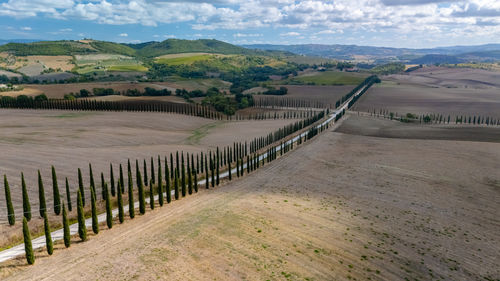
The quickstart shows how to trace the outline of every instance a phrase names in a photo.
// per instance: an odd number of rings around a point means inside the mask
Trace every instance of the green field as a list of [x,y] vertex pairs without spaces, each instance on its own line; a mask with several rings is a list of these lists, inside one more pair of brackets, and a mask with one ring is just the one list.
[[145,72],[149,69],[142,65],[113,65],[115,66],[111,66],[106,70],[110,71],[129,72]]
[[194,63],[195,62],[202,61],[206,61],[214,57],[213,55],[195,55],[191,56],[187,56],[171,58],[160,58],[156,60],[157,63],[171,65],[190,65]]
[[367,76],[366,74],[355,73],[334,71],[328,71],[324,72],[318,72],[312,75],[307,75],[295,77],[285,81],[289,84],[295,84],[318,85],[357,85],[361,83]]

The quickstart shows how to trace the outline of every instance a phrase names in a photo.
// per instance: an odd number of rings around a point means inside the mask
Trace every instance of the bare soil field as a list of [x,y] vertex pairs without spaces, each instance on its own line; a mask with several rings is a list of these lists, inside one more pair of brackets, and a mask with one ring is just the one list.
[[431,113],[455,116],[460,115],[475,115],[488,116],[496,118],[500,117],[500,88],[479,89],[463,88],[441,88],[431,87],[421,84],[383,82],[382,84],[378,84],[371,87],[366,94],[361,97],[354,107],[354,110],[367,112],[368,111],[384,109],[401,114],[411,113],[418,114],[424,114]]
[[[72,191],[77,189],[77,169],[81,167],[84,174],[84,181],[88,184],[88,162],[92,163],[95,178],[100,182],[99,178],[101,171],[109,179],[109,163],[115,166],[115,176],[119,163],[126,165],[128,159],[139,159],[141,164],[143,159],[149,160],[151,156],[165,156],[176,151],[195,152],[205,151],[233,144],[233,142],[250,140],[257,136],[263,136],[293,122],[295,120],[274,120],[231,122],[210,120],[196,117],[164,113],[104,112],[0,110],[0,151],[2,151],[2,160],[0,164],[0,173],[8,176],[14,205],[19,218],[22,211],[22,198],[19,173],[24,172],[31,200],[33,211],[37,211],[38,201],[37,170],[40,169],[47,187],[46,194],[48,203],[52,201],[50,169],[53,164],[58,174],[59,186],[64,189],[64,178],[68,177]],[[0,194],[0,212],[1,224],[6,224],[6,214],[4,192]],[[0,229],[7,226],[1,225]]]
[[428,125],[403,123],[399,121],[366,116],[359,116],[353,113],[347,113],[352,116],[343,123],[336,131],[347,134],[367,136],[391,138],[434,140],[474,141],[479,142],[493,142],[500,143],[500,127],[496,126],[455,125],[448,125],[430,124]]
[[496,168],[500,158],[500,144],[488,143],[377,138],[336,133],[330,130],[304,146],[249,176],[213,190],[203,190],[198,194],[154,210],[122,225],[115,225],[112,230],[104,230],[84,243],[75,243],[66,251],[59,243],[52,258],[39,251],[35,266],[25,266],[25,259],[21,258],[0,265],[0,271],[4,280],[118,280],[125,279],[148,280],[435,280],[497,280],[500,276],[498,265],[500,246],[499,227],[500,177]]
[[4,75],[8,77],[9,78],[15,77],[20,78],[23,76],[20,74],[8,71],[7,71],[0,69],[0,76]]
[[426,67],[413,71],[408,74],[400,75],[401,74],[390,75],[384,78],[400,82],[423,84],[448,88],[475,88],[480,89],[496,87],[500,87],[500,72],[469,68],[452,68],[431,66],[433,67]]
[[299,99],[322,102],[335,105],[336,101],[346,94],[350,92],[355,86],[351,85],[347,86],[327,86],[305,85],[280,85],[272,87],[278,88],[282,86],[288,89],[288,95],[280,96],[254,95],[255,99],[271,97],[281,99],[279,98],[286,99],[288,98],[293,99]]
[[78,92],[82,89],[86,89],[90,91],[94,88],[111,88],[117,91],[125,91],[129,89],[137,89],[143,92],[146,87],[158,89],[167,89],[171,91],[174,96],[175,94],[175,89],[182,89],[193,90],[197,89],[206,90],[211,87],[216,86],[222,86],[218,88],[222,90],[227,90],[230,84],[213,81],[217,79],[200,79],[200,81],[188,81],[166,82],[137,83],[135,82],[105,82],[83,83],[59,84],[47,84],[43,85],[39,84],[31,84],[23,85],[24,91],[5,92],[1,95],[6,95],[15,96],[23,94],[26,95],[38,95],[44,93],[50,98],[63,98],[65,94],[74,93]]

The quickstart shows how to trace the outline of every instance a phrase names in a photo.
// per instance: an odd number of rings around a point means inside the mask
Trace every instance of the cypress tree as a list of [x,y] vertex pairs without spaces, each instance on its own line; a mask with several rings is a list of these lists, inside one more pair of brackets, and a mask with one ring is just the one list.
[[144,186],[142,181],[142,177],[140,172],[139,170],[138,177],[138,181],[139,183],[138,188],[139,206],[139,210],[141,215],[145,214],[145,199]]
[[179,173],[177,169],[176,168],[174,175],[174,196],[176,200],[179,200]]
[[72,211],[72,205],[71,201],[70,190],[67,176],[65,179],[66,192],[66,196],[68,204],[68,210],[71,211]]
[[206,189],[209,189],[209,182],[208,165],[207,156],[205,153],[205,185]]
[[6,175],[4,175],[4,181],[5,195],[7,208],[8,216],[8,221],[11,226],[15,224],[15,215],[13,206],[11,198],[10,189]]
[[210,153],[210,158],[211,180],[211,184],[213,188],[215,185],[215,156]]
[[129,210],[129,215],[132,220],[135,216],[134,204],[133,185],[132,176],[130,170],[128,173],[128,192]]
[[101,171],[101,194],[102,200],[105,200],[105,196],[106,196],[104,188],[105,184],[104,175]]
[[148,179],[147,166],[146,161],[147,160],[143,159],[143,164],[144,180],[144,185],[146,185],[147,187],[148,183]]
[[23,173],[21,173],[22,181],[22,188],[23,206],[23,214],[27,221],[30,221],[32,216],[31,215],[31,208],[29,200],[29,198],[25,181]]
[[64,237],[63,235],[64,243],[64,244],[66,248],[70,247],[71,242],[70,235],[70,230],[69,223],[68,221],[66,208],[64,203],[63,202],[62,219],[63,225],[63,229]]
[[83,181],[82,173],[80,168],[78,168],[78,174],[79,190],[80,191],[82,198],[82,203],[84,207],[85,205],[85,197]]
[[237,159],[235,164],[237,165],[235,165],[237,170],[237,177],[240,177],[239,165],[239,161]]
[[250,159],[249,155],[246,156],[247,160],[247,168],[246,166],[247,170],[247,173],[250,173]]
[[44,218],[43,217],[43,215],[46,211],[46,203],[44,189],[42,178],[39,169],[38,172],[38,177],[39,195],[39,211],[40,217]]
[[155,176],[156,178],[155,174],[154,163],[153,158],[152,156],[150,162],[151,176],[151,181],[154,185],[156,183],[155,180]]
[[143,181],[142,180],[142,176],[140,180],[139,177],[140,170],[137,158],[136,160],[136,185],[138,188],[140,184],[139,180]]
[[150,201],[150,206],[151,210],[154,210],[155,205],[154,198],[153,186],[152,179],[150,181],[150,187],[149,185],[150,191],[150,195],[149,193]]
[[106,214],[106,218],[107,226],[110,230],[112,228],[113,224],[113,218],[111,206],[110,197],[107,184],[105,184],[104,187],[105,196]]
[[180,152],[176,151],[176,170],[179,174],[180,170],[180,164],[179,157],[179,153]]
[[44,229],[46,241],[46,246],[48,254],[51,255],[53,254],[53,240],[52,242],[50,227],[47,216],[47,214],[45,211],[44,216]]
[[182,171],[181,178],[181,187],[182,197],[185,197],[186,195],[186,179],[185,168],[184,157],[184,153],[182,153],[182,161],[181,166]]
[[171,170],[172,169],[172,165],[171,167],[168,166],[166,156],[165,159],[165,188],[167,204],[171,202],[171,179],[169,169]]
[[[229,159],[227,160],[228,172],[228,178],[231,182],[232,178],[231,169],[231,164],[229,160]],[[229,158],[229,154],[228,153],[227,157],[228,159]]]
[[26,218],[23,218],[23,231],[24,245],[27,262],[30,265],[34,264],[35,260],[35,259],[32,246],[31,237]]
[[187,160],[187,166],[188,182],[188,193],[191,195],[193,191],[191,170],[189,158],[189,154],[188,153]]
[[111,162],[110,165],[110,181],[111,187],[110,185],[111,191],[111,196],[113,196],[114,197],[116,193],[115,190],[115,185],[113,169]]
[[124,194],[124,179],[122,166],[120,163],[119,168],[119,178],[121,193]]
[[89,170],[90,184],[91,190],[92,188],[95,196],[95,185],[93,173],[91,164],[89,162]]
[[220,177],[219,179],[220,175],[219,170],[220,164],[219,160],[220,158],[218,153],[217,157],[216,174],[216,185],[219,185],[220,181]]
[[[122,223],[123,223],[124,219],[124,215],[123,202],[122,193],[120,192],[117,193],[118,214],[119,222]],[[122,187],[123,184],[119,178],[117,184],[117,189],[121,191]]]
[[240,176],[243,176],[244,174],[244,161],[242,157],[240,160],[241,165],[240,170]]
[[86,230],[84,213],[82,196],[80,190],[78,190],[77,195],[77,207],[78,225],[78,229],[79,237],[80,237],[82,241],[86,241]]
[[97,216],[96,201],[96,195],[94,189],[90,188],[91,198],[91,209],[92,225],[92,229],[95,234],[98,234],[99,230],[99,225]]
[[198,180],[197,175],[198,173],[196,169],[194,172],[194,190],[197,194],[198,190]]
[[159,205],[162,206],[163,206],[164,202],[163,191],[163,187],[162,170],[160,156],[158,156],[158,183],[157,187],[158,191],[158,195]]
[[54,166],[51,167],[52,171],[52,177],[53,187],[54,213],[59,216],[61,209],[60,195],[58,185],[56,172]]

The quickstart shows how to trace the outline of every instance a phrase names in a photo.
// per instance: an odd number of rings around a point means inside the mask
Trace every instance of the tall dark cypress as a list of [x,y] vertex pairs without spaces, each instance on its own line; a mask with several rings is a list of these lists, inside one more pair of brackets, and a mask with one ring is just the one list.
[[187,156],[187,175],[188,189],[188,193],[191,195],[193,191],[191,171],[189,156],[189,153]]
[[[139,180],[139,176],[138,176],[140,172],[140,169],[137,158],[136,161],[136,186],[138,187],[140,183]],[[141,179],[142,181],[142,176]]]
[[200,166],[201,170],[199,170],[202,174],[204,171],[204,167],[205,167],[204,163],[204,159],[203,152],[201,152],[200,155],[201,155],[200,158],[201,158],[200,161]]
[[110,182],[111,196],[113,196],[114,197],[116,193],[115,190],[115,182],[113,168],[112,164],[110,162]]
[[196,169],[193,174],[194,174],[194,190],[196,194],[198,191],[198,179],[197,175],[198,173]]
[[205,188],[208,189],[209,189],[209,180],[208,165],[207,156],[205,153]]
[[245,165],[247,165],[246,169],[247,167],[247,173],[250,173],[250,159],[249,155],[246,156],[247,164]]
[[153,157],[151,157],[150,164],[151,176],[150,174],[151,178],[151,182],[154,184],[156,183],[155,180],[155,171]]
[[216,185],[219,185],[220,181],[220,172],[219,174],[220,161],[219,152],[217,155],[216,171]]
[[[146,161],[147,160],[143,159],[143,164],[144,180],[144,185],[146,185],[147,187],[148,183],[148,179],[147,166]],[[139,187],[139,184],[138,185]]]
[[119,222],[122,223],[123,223],[124,219],[124,212],[123,203],[122,192],[119,191],[121,190],[123,184],[120,179],[118,179],[117,186],[117,191],[118,189],[117,196],[118,214]]
[[77,195],[77,206],[78,226],[78,233],[81,240],[84,241],[86,240],[86,229],[84,213],[83,206],[82,196],[80,190],[78,190]]
[[167,204],[171,202],[171,179],[169,169],[171,170],[172,168],[172,166],[168,167],[166,156],[165,159],[165,188]]
[[68,180],[67,176],[65,179],[66,194],[66,198],[68,206],[68,210],[71,211],[72,211],[72,207],[70,191]]
[[45,212],[44,215],[44,230],[46,241],[46,246],[48,254],[51,255],[53,254],[53,243],[51,235],[50,227],[47,215],[47,212]]
[[150,203],[150,209],[153,210],[154,210],[155,205],[154,196],[153,185],[152,180],[151,178],[149,187],[150,191],[149,193]]
[[200,171],[200,164],[199,155],[197,154],[196,159],[197,159],[196,166],[196,170],[198,174]]
[[163,189],[163,184],[162,173],[161,160],[159,155],[158,157],[158,181],[157,188],[159,205],[162,206],[163,206],[164,202]]
[[210,153],[210,158],[211,174],[211,184],[213,188],[215,185],[215,155],[212,155],[212,153]]
[[175,169],[174,178],[174,198],[177,200],[179,200],[179,173],[177,169]]
[[184,158],[184,154],[182,151],[181,170],[182,168],[181,179],[181,187],[182,197],[185,197],[186,195],[186,180],[185,167]]
[[71,243],[69,222],[68,220],[66,208],[64,202],[63,204],[62,214],[63,232],[63,236],[64,244],[66,248],[70,247]]
[[25,254],[27,261],[28,264],[30,265],[34,264],[35,260],[35,259],[32,246],[30,230],[29,231],[28,224],[26,218],[23,218],[23,234],[24,242]]
[[106,183],[105,182],[104,175],[101,171],[101,194],[102,200],[105,200],[105,195],[106,197],[104,187]]
[[93,189],[94,193],[96,192],[95,187],[95,183],[93,173],[92,167],[90,163],[89,164],[89,169],[90,185],[91,189]]
[[11,198],[10,189],[8,181],[6,175],[4,175],[4,182],[5,194],[7,209],[9,226],[10,224],[11,226],[15,224],[15,215],[13,206]]
[[52,171],[52,177],[53,189],[53,193],[54,213],[57,215],[59,215],[61,211],[60,193],[59,190],[58,185],[56,172],[54,166],[51,167]]
[[110,230],[112,228],[113,224],[112,214],[111,203],[111,197],[109,193],[107,184],[105,182],[104,188],[105,196],[106,214],[106,218],[107,226]]
[[121,193],[124,194],[124,179],[122,166],[120,163],[119,168],[119,174],[120,172],[119,177]]
[[26,185],[23,173],[21,173],[22,183],[22,188],[23,206],[23,214],[27,221],[30,221],[32,216],[31,211],[31,207],[28,194]]
[[38,170],[38,174],[39,200],[39,213],[41,218],[43,218],[43,215],[46,211],[46,203],[44,190],[43,181],[40,172],[40,170]]
[[243,155],[242,158],[240,160],[241,165],[240,172],[240,176],[243,176],[244,174],[244,164]]
[[[231,182],[232,178],[231,164],[229,160],[230,159],[227,159],[228,173],[228,178]],[[225,157],[229,158],[229,154]]]
[[128,173],[128,192],[129,210],[129,215],[132,220],[135,216],[134,201],[133,188],[133,184],[132,175],[130,171]]
[[97,216],[96,201],[96,195],[94,189],[90,188],[91,198],[91,211],[92,225],[92,229],[95,234],[98,234],[99,230],[99,224]]
[[80,168],[78,168],[78,178],[79,190],[81,194],[82,198],[82,203],[84,207],[85,205],[85,198],[84,187],[82,173]]
[[139,181],[138,190],[139,204],[139,208],[140,214],[145,214],[146,209],[145,204],[145,199],[144,186],[142,181],[142,177],[140,172],[139,170],[138,177],[138,183]]

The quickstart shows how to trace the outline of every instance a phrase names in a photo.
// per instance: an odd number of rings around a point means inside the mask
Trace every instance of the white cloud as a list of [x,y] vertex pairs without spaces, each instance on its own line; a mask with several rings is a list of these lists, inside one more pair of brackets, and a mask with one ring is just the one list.
[[263,34],[257,33],[250,34],[248,33],[236,33],[232,35],[234,36],[233,37],[237,38],[248,37],[259,37],[263,36]]
[[[96,23],[117,25],[134,24],[149,26],[172,23],[184,23],[196,30],[257,30],[261,28],[276,28],[298,30],[301,34],[286,32],[281,36],[296,36],[313,34],[322,35],[341,33],[347,30],[401,35],[406,34],[439,38],[446,36],[470,37],[484,36],[496,40],[500,40],[500,1],[496,0],[283,0],[190,0],[186,1],[170,0],[9,0],[0,4],[0,16],[20,18],[41,16],[92,21]],[[259,37],[250,35],[255,33],[238,32],[233,35],[234,38]]]
[[167,34],[162,36],[165,38],[177,38],[175,37],[177,36],[173,35],[169,34],[171,35]]
[[118,35],[121,37],[128,37],[128,34],[126,33],[122,33]]
[[30,31],[33,29],[30,27],[21,27],[21,30],[26,31]]
[[280,36],[300,36],[301,34],[297,32],[288,32],[284,33],[280,33]]

